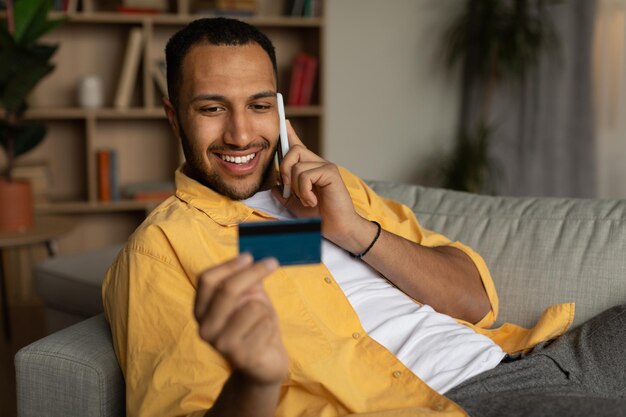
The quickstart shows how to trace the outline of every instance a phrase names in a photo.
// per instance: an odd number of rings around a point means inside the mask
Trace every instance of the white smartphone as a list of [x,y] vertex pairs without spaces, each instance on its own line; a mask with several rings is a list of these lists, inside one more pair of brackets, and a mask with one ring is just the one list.
[[[289,150],[289,146],[287,130],[286,126],[284,104],[282,93],[277,93],[277,100],[279,119],[279,141],[277,151],[275,157],[275,163],[277,171],[284,157]],[[290,187],[291,186],[282,184],[282,180],[279,171],[278,174],[278,180],[282,187],[282,194],[284,198],[289,198],[291,194]]]

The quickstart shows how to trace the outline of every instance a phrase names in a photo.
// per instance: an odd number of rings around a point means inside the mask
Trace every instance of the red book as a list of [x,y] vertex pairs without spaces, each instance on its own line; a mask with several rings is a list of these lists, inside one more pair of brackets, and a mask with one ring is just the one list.
[[296,106],[300,105],[300,101],[304,77],[306,69],[307,62],[307,58],[306,54],[301,52],[296,55],[293,60],[291,78],[287,104],[291,106]]
[[298,101],[299,105],[310,105],[311,103],[313,88],[316,80],[318,64],[318,59],[312,56],[306,56],[305,67],[300,94],[300,97]]
[[112,201],[111,184],[111,165],[110,152],[107,150],[101,150],[97,152],[97,157],[98,189],[99,193],[98,194],[100,201]]
[[127,14],[138,14],[153,15],[161,13],[160,9],[145,7],[130,7],[126,6],[118,5],[116,9],[118,13]]

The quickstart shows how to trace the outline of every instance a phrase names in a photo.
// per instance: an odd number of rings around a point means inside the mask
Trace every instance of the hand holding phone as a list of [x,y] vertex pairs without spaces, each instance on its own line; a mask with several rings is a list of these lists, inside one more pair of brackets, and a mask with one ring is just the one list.
[[283,97],[281,93],[277,93],[277,99],[279,119],[279,138],[277,152],[275,156],[275,163],[278,174],[278,179],[282,189],[282,194],[285,199],[289,198],[291,194],[290,186],[282,183],[282,179],[279,171],[279,167],[284,157],[289,152],[289,145],[286,125],[284,105]]

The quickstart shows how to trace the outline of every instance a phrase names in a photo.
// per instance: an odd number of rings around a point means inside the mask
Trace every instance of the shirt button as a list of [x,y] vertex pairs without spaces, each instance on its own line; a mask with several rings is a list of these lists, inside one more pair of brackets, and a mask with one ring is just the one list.
[[332,279],[329,277],[324,277],[324,281],[329,284],[333,283],[332,282]]
[[392,375],[393,375],[394,378],[400,378],[400,377],[402,374],[402,372],[400,371],[394,371]]
[[353,338],[355,339],[359,339],[360,337],[360,333],[356,332],[355,331],[352,335]]

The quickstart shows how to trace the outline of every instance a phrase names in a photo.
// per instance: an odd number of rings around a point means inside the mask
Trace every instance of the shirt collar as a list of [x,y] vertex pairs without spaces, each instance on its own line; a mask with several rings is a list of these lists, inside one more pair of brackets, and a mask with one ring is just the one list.
[[265,214],[257,211],[249,207],[240,201],[234,200],[215,191],[186,175],[181,167],[175,171],[176,197],[203,212],[217,223],[223,226],[230,226],[237,225],[245,221],[255,213],[263,217],[269,217]]

